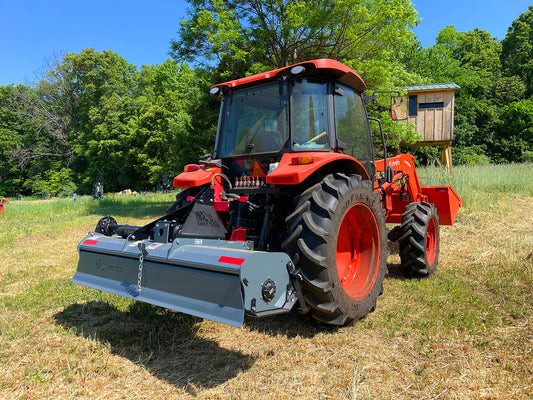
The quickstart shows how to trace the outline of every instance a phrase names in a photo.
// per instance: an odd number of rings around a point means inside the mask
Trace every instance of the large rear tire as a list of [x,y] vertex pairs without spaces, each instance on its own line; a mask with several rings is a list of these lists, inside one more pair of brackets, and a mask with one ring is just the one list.
[[408,205],[402,217],[402,223],[399,229],[401,235],[398,240],[399,246],[399,252],[402,268],[407,275],[428,276],[434,273],[437,268],[440,243],[440,229],[437,211],[433,204],[422,202],[413,202]]
[[364,317],[375,309],[377,299],[383,289],[383,280],[386,273],[386,256],[387,242],[385,222],[378,195],[372,191],[372,182],[362,180],[359,175],[330,174],[320,180],[294,199],[295,211],[286,218],[289,235],[282,245],[283,249],[290,255],[303,278],[302,287],[303,296],[312,316],[318,320],[331,325],[345,325]]

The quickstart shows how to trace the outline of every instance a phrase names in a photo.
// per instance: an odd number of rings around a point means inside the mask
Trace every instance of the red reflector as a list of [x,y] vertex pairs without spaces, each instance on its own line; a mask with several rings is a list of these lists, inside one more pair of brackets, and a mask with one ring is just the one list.
[[239,266],[243,264],[245,260],[246,259],[230,257],[225,256],[221,256],[218,261],[218,262],[230,264],[239,265]]
[[231,235],[230,241],[237,241],[244,242],[246,239],[246,235],[247,231],[246,228],[234,228]]
[[84,241],[83,244],[88,245],[96,245],[98,242],[98,240],[97,240],[88,239]]
[[184,172],[191,172],[199,170],[200,166],[196,164],[189,164],[184,166]]
[[291,163],[294,165],[300,165],[309,164],[313,163],[314,159],[310,156],[298,156],[296,157],[292,157],[291,159]]

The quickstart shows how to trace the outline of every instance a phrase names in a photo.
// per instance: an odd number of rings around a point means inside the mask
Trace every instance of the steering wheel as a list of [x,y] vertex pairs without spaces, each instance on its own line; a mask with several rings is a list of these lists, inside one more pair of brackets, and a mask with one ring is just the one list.
[[309,141],[304,142],[304,144],[307,144],[318,141],[321,138],[327,135],[327,133],[328,132],[324,131],[319,134],[308,140]]

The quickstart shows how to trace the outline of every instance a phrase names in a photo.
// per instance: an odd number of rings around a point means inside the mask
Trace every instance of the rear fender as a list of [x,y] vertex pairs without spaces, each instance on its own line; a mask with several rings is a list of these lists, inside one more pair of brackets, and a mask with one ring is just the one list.
[[208,165],[201,165],[198,170],[189,172],[183,172],[174,178],[173,185],[176,188],[186,188],[200,186],[209,183],[211,183],[214,176],[215,175],[221,172],[221,168]]
[[[363,180],[369,180],[370,178],[364,166],[358,161],[352,157],[341,153],[327,152],[306,152],[302,153],[284,153],[277,168],[266,177],[268,184],[285,185],[296,185],[301,183],[316,172],[322,169],[327,169],[332,171],[353,173],[361,176]],[[312,157],[312,162],[308,164],[292,164],[292,157],[308,156]]]

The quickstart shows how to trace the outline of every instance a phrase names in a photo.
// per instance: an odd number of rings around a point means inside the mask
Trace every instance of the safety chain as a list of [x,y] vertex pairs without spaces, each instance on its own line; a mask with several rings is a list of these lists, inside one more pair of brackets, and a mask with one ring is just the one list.
[[138,273],[137,282],[137,293],[140,294],[142,290],[142,282],[144,255],[146,251],[145,244],[141,242],[138,246],[138,247],[141,252],[139,259]]
[[142,253],[141,254],[139,258],[138,274],[137,285],[137,293],[140,294],[142,289],[142,285],[141,287],[142,281],[143,265],[144,257]]

